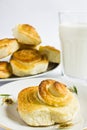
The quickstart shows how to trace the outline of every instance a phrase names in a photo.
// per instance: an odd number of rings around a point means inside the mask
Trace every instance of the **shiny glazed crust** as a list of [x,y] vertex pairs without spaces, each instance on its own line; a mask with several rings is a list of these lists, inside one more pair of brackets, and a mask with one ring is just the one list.
[[35,28],[30,25],[26,24],[20,24],[16,26],[13,30],[13,35],[18,41],[19,42],[23,44],[37,45],[41,43],[41,39]]
[[24,76],[36,74],[46,71],[48,67],[48,60],[46,56],[40,55],[39,51],[33,49],[30,49],[26,50],[20,50],[14,53],[11,58],[10,62],[12,67],[13,74],[17,75],[18,76]]
[[[65,85],[59,82],[49,79],[41,82],[39,86],[33,86],[23,89],[18,95],[18,111],[20,115],[21,118],[28,124],[32,126],[48,126],[57,123],[62,123],[67,122],[73,119],[76,115],[79,110],[79,103],[77,99],[68,89]],[[65,100],[66,96],[66,93],[68,96],[67,101]],[[55,88],[56,86],[57,83],[57,88]],[[51,90],[48,89],[50,88]],[[52,98],[53,96],[53,100]],[[70,96],[70,100],[69,98]],[[60,99],[61,97],[61,101]]]
[[71,92],[69,91],[65,85],[60,83],[61,82],[57,82],[54,80],[45,80],[41,82],[39,86],[39,98],[44,102],[49,105],[56,106],[65,106],[66,105],[72,100],[73,96]]
[[22,49],[24,50],[20,50],[16,52],[12,55],[12,59],[14,59],[18,60],[22,62],[23,61],[24,62],[28,62],[37,61],[41,59],[41,56],[37,50],[31,49]]
[[0,42],[0,58],[3,58],[11,54],[19,49],[19,45],[16,39],[6,38],[5,39],[1,39]]

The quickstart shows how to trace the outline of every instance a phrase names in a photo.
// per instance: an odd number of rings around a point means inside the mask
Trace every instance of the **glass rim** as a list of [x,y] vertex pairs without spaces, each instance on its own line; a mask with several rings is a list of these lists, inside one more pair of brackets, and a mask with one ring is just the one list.
[[71,14],[69,13],[74,14],[87,14],[87,11],[77,11],[65,10],[62,10],[58,11],[58,14]]

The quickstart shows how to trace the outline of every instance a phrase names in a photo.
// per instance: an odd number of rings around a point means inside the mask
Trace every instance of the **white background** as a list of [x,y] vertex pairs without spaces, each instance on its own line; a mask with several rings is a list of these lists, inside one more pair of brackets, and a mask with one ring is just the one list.
[[58,48],[60,47],[59,43],[58,32],[58,11],[70,10],[75,11],[82,11],[87,9],[87,5],[86,0],[0,0],[0,38],[11,37],[12,37],[12,27],[13,29],[15,25],[21,23],[27,23],[33,26],[37,29],[37,31],[41,37],[42,41],[42,44],[51,45],[55,46]]
[[58,35],[58,11],[70,10],[71,11],[87,11],[87,1],[85,0],[0,0],[0,38],[12,37],[12,29],[16,24],[23,23],[27,23],[35,27],[37,31],[41,37],[42,41],[42,44],[47,45],[56,46],[54,47],[60,48],[60,43]]

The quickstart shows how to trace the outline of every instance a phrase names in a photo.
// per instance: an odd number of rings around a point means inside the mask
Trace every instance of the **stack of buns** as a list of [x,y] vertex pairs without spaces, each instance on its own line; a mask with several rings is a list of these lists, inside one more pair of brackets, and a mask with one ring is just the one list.
[[[9,62],[10,63],[7,63],[2,60],[0,64],[0,74],[0,78],[7,78],[13,76],[11,75],[20,76],[25,76],[32,75],[40,73],[47,71],[48,66],[50,62],[56,63],[59,64],[60,62],[60,51],[57,49],[53,47],[49,46],[40,46],[41,42],[41,39],[35,28],[28,24],[18,24],[13,30],[13,34],[14,38],[5,38],[0,40],[0,59],[7,57],[7,56],[11,55]],[[4,64],[8,64],[11,71],[8,70],[8,66],[7,69],[6,67]],[[5,72],[6,72],[6,77],[1,75],[3,70],[4,72],[4,75],[5,75]],[[8,76],[6,71],[5,71],[4,70],[6,70],[9,72],[9,74]],[[3,69],[2,68],[3,65]]]
[[52,79],[48,79],[41,81],[41,83],[39,85],[35,86],[29,86],[29,87],[24,89],[19,92],[18,97],[18,111],[20,116],[28,125],[33,126],[47,126],[57,124],[55,123],[62,124],[72,122],[78,115],[80,108],[79,102],[76,96],[71,92],[70,91],[65,84],[62,83]]

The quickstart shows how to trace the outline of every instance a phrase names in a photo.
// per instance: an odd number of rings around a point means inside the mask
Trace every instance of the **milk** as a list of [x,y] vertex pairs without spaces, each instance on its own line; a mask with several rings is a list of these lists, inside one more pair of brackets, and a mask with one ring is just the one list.
[[67,75],[76,77],[81,78],[87,78],[87,24],[60,24],[59,29],[59,33],[61,42],[62,52],[62,58],[64,73]]

